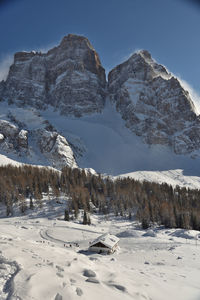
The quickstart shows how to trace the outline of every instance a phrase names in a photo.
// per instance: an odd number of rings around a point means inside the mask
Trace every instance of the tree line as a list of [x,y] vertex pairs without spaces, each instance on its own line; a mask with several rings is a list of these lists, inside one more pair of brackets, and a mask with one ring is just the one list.
[[42,168],[26,165],[18,167],[9,165],[0,167],[0,202],[6,205],[7,216],[13,215],[13,206],[18,204],[23,214],[28,208],[33,210],[36,205],[42,208],[43,196],[48,194],[56,198],[62,195],[68,197],[67,205],[63,214],[65,219],[69,220],[71,215],[76,219],[80,209],[84,210],[84,224],[90,224],[89,213],[97,212],[106,215],[113,211],[116,216],[126,217],[130,219],[134,217],[141,223],[142,228],[147,228],[155,223],[170,228],[182,228],[200,230],[200,190],[176,187],[174,188],[167,184],[159,184],[151,182],[142,182],[129,178],[119,178],[115,180],[109,177],[103,177],[101,174],[95,175],[78,168],[72,169],[68,167],[64,167],[61,172],[48,168]]

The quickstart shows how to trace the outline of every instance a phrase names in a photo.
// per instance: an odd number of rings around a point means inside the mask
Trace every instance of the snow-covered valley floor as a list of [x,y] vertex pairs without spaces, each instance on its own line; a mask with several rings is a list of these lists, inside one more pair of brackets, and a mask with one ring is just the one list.
[[[68,300],[72,299],[119,300],[125,299],[140,300],[170,300],[200,300],[200,243],[197,239],[199,232],[174,229],[157,228],[145,231],[138,228],[136,223],[112,217],[108,218],[98,215],[92,216],[92,226],[84,225],[73,222],[66,222],[53,217],[47,218],[27,215],[22,217],[0,218],[1,233],[0,238],[0,299],[29,300]],[[89,242],[105,232],[117,235],[120,239],[119,244],[120,248],[116,253],[109,255],[92,254],[87,252]],[[90,278],[83,274],[85,269],[94,271],[96,275],[94,282],[90,282]]]

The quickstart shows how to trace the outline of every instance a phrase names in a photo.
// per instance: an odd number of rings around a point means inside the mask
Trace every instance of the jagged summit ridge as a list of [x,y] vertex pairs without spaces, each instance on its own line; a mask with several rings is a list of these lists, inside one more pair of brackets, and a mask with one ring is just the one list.
[[79,116],[86,113],[100,112],[104,106],[105,98],[105,88],[106,82],[105,75],[105,71],[101,64],[99,57],[89,42],[87,38],[70,34],[64,37],[60,45],[50,50],[46,53],[36,52],[19,52],[14,55],[14,63],[11,67],[6,82],[2,83],[0,88],[1,94],[1,98],[11,102],[16,102],[19,106],[26,105],[30,105],[41,109],[50,104],[61,111],[63,114],[70,115],[70,114]]
[[165,67],[161,65],[156,63],[152,58],[150,53],[146,50],[141,50],[134,53],[132,54],[128,60],[117,66],[112,70],[109,72],[108,77],[109,86],[111,87],[113,81],[115,80],[119,80],[117,84],[123,84],[129,77],[134,78],[138,80],[147,81],[151,80],[156,77],[160,76],[163,78],[167,79],[171,78],[171,74],[167,71]]

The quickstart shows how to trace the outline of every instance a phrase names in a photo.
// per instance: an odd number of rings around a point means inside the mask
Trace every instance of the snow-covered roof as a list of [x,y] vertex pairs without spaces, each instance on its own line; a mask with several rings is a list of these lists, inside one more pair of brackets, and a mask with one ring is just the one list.
[[100,236],[91,243],[90,247],[95,245],[96,244],[100,242],[101,243],[105,245],[106,247],[111,248],[116,245],[117,242],[118,244],[119,238],[116,237],[116,236],[108,234],[107,232],[106,234],[104,234]]

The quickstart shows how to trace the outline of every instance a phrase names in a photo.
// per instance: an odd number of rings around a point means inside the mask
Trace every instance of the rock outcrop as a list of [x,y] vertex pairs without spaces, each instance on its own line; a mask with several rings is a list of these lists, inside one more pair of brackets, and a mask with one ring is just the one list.
[[36,164],[47,164],[59,169],[60,169],[64,166],[77,167],[76,161],[72,150],[69,144],[65,138],[55,131],[49,131],[44,128],[29,130],[22,129],[15,124],[9,121],[5,120],[0,120],[0,151],[5,154],[17,157],[22,161],[31,163]]
[[48,131],[44,129],[39,129],[35,131],[34,130],[34,135],[37,141],[37,143],[41,152],[50,163],[50,165],[59,169],[62,169],[63,166],[77,167],[77,165],[74,157],[73,152],[69,144],[65,138],[54,131],[52,132]]
[[25,130],[21,130],[15,125],[8,121],[4,120],[0,120],[0,149],[6,152],[7,153],[16,153],[18,152],[22,154],[23,153],[27,153],[28,149],[28,132]]
[[196,114],[194,105],[190,97],[188,92],[184,90],[177,78],[173,77],[162,65],[157,64],[145,49],[134,54],[125,62],[119,65],[110,72],[108,78],[108,88],[111,100],[116,105],[116,109],[121,113],[122,117],[125,121],[127,127],[137,135],[142,137],[143,141],[148,144],[158,144],[171,146],[176,154],[187,154],[200,149],[200,122],[199,118]]
[[14,55],[14,63],[11,65],[7,80],[1,83],[0,90],[0,98],[9,102],[7,103],[15,103],[19,106],[29,105],[39,109],[43,109],[50,104],[61,112],[62,114],[79,116],[96,112],[100,112],[104,106],[105,98],[105,85],[106,87],[105,71],[101,65],[99,57],[91,45],[87,38],[70,34],[64,37],[59,46],[52,49],[46,53],[34,52],[19,52]]

